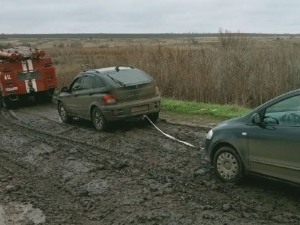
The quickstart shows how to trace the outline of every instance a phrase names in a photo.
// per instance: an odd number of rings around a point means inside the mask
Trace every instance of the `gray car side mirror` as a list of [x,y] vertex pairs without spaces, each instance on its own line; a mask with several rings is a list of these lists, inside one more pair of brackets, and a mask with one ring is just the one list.
[[252,115],[252,122],[255,124],[261,124],[262,123],[262,119],[260,114],[258,113],[256,113]]
[[68,87],[62,87],[61,89],[61,93],[66,92],[70,91],[69,90]]

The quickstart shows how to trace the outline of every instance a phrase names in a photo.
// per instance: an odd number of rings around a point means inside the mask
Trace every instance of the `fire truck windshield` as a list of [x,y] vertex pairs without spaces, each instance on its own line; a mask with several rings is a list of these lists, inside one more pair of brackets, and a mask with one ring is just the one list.
[[33,72],[25,73],[19,73],[18,76],[18,80],[21,81],[33,79],[41,78],[41,73],[37,71]]

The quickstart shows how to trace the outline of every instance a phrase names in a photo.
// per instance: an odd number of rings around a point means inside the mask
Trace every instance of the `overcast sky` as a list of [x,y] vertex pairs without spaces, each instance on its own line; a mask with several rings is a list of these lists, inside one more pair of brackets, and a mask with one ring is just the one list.
[[300,0],[12,0],[1,3],[0,33],[167,33],[171,32],[175,33],[192,32],[218,32],[219,28],[226,29],[232,31],[268,33],[300,33]]

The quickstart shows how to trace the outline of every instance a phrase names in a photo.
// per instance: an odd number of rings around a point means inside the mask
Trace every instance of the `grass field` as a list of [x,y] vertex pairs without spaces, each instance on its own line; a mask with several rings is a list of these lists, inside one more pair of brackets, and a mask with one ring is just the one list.
[[[241,115],[249,108],[254,107],[278,95],[291,90],[300,88],[300,35],[265,35],[235,34],[220,31],[220,34],[206,35],[195,34],[185,35],[173,35],[169,34],[155,35],[101,35],[56,35],[6,35],[0,37],[0,43],[2,47],[13,45],[28,45],[42,48],[52,57],[59,79],[59,87],[67,86],[79,72],[85,69],[89,69],[122,65],[132,65],[145,71],[154,77],[165,101],[165,110],[186,114],[225,119]],[[183,108],[179,107],[184,101],[189,101]],[[232,105],[221,109],[219,105]],[[171,99],[182,100],[177,102]],[[238,108],[237,105],[246,108]],[[204,107],[203,103],[209,104]],[[198,104],[194,102],[203,102]]]
[[255,107],[272,98],[286,92],[300,88],[300,43],[298,39],[266,40],[254,40],[244,36],[236,36],[225,35],[212,42],[195,42],[195,44],[189,44],[177,41],[177,46],[173,39],[164,45],[140,44],[126,45],[122,47],[103,47],[99,48],[83,47],[78,45],[58,46],[45,49],[52,57],[58,73],[60,86],[64,86],[70,83],[74,76],[84,69],[89,69],[122,65],[132,65],[148,73],[154,77],[163,96],[174,99],[210,103],[236,105],[247,107]]
[[190,102],[172,99],[164,98],[162,101],[162,111],[168,113],[172,113],[186,117],[184,118],[191,117],[195,118],[199,117],[207,120],[213,122],[217,123],[221,121],[230,119],[243,116],[250,112],[250,109],[233,105],[226,105],[212,104],[196,102]]

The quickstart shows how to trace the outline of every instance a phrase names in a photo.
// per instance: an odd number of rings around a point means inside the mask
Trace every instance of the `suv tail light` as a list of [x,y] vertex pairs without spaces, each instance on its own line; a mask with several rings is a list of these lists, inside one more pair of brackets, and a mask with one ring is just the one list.
[[105,105],[110,104],[115,104],[116,102],[115,95],[113,94],[108,94],[103,97],[103,102]]

